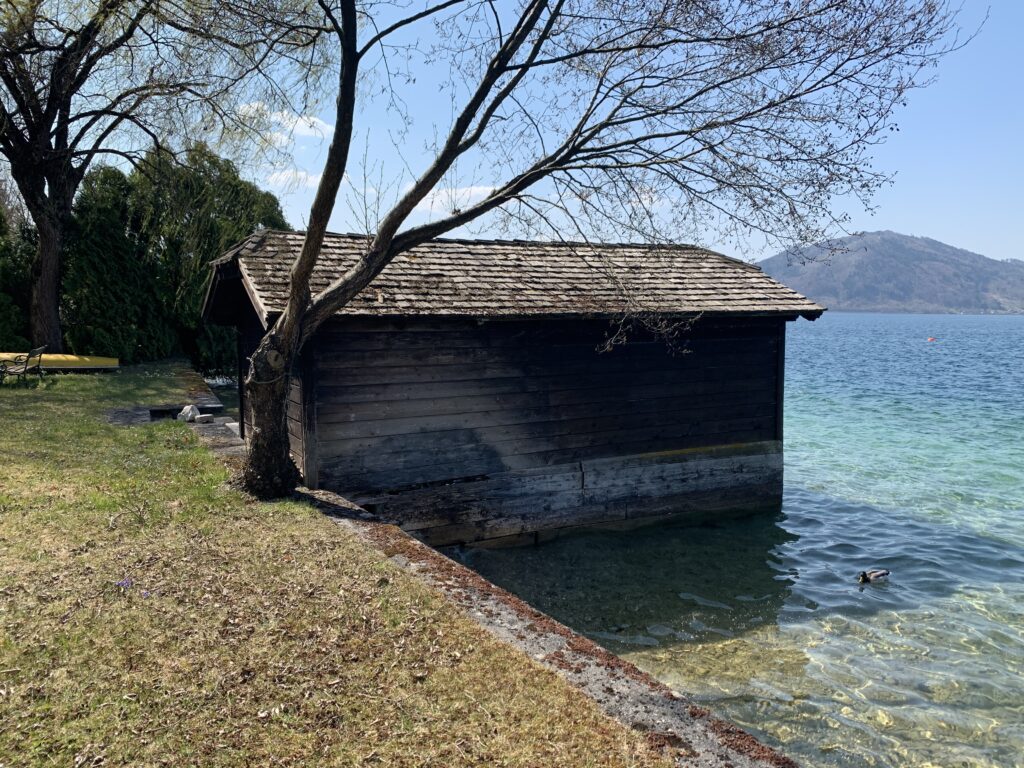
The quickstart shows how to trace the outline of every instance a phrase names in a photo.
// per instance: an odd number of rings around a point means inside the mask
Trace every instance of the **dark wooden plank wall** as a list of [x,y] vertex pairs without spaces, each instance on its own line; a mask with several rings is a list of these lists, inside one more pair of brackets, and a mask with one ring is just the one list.
[[397,522],[432,545],[488,541],[501,544],[520,544],[538,540],[554,531],[588,525],[631,525],[683,515],[696,520],[727,517],[777,509],[781,498],[781,446],[775,441],[590,460],[554,466],[506,472],[471,481],[424,487],[393,494],[354,496],[358,502]]
[[555,467],[599,459],[710,446],[744,444],[778,440],[780,354],[784,320],[703,321],[671,348],[664,341],[635,334],[635,340],[604,353],[596,351],[608,328],[608,323],[564,320],[491,322],[349,319],[325,325],[315,339],[316,377],[316,426],[320,484],[356,496],[545,467]]
[[292,458],[299,469],[303,471],[305,467],[305,415],[303,391],[303,382],[300,371],[292,376],[290,384],[287,407],[287,420]]

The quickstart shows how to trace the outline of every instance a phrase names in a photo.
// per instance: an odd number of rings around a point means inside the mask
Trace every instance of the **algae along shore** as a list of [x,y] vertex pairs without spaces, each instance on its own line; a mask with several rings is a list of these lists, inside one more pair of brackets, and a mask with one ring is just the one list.
[[[521,551],[477,550],[454,554],[493,581],[743,727],[806,766],[961,766],[997,768],[1019,765],[1024,749],[1024,462],[1024,405],[1024,317],[828,314],[814,324],[797,324],[787,341],[785,496],[781,514],[696,527],[672,526],[631,531],[582,533]],[[872,567],[892,570],[888,582],[860,585],[857,573]]]

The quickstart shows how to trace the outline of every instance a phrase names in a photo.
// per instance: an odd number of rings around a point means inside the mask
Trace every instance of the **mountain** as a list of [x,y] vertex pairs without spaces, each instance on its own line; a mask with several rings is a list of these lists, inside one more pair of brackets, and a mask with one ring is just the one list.
[[829,256],[825,247],[815,246],[803,250],[794,257],[781,253],[760,262],[759,266],[768,274],[832,310],[922,313],[1024,313],[1024,261],[1011,260],[999,261],[927,238],[908,236],[889,231],[879,231],[835,240],[842,250]]

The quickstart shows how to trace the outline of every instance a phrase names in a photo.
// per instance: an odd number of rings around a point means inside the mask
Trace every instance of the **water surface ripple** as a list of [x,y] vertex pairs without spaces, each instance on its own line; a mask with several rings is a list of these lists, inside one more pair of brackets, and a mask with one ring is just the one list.
[[[792,325],[787,343],[786,490],[782,515],[697,527],[665,526],[628,532],[584,532],[529,549],[465,551],[460,557],[488,577],[784,750],[809,766],[1024,766],[1024,361],[1024,318],[829,314],[817,322]],[[854,576],[869,566],[892,569],[891,582],[860,588]]]

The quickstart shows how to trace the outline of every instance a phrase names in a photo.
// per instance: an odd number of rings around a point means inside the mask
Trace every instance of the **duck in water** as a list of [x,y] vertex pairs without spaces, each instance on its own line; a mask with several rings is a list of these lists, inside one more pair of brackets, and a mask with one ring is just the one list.
[[858,583],[865,584],[883,580],[887,578],[890,574],[890,570],[880,569],[863,571],[858,575]]

